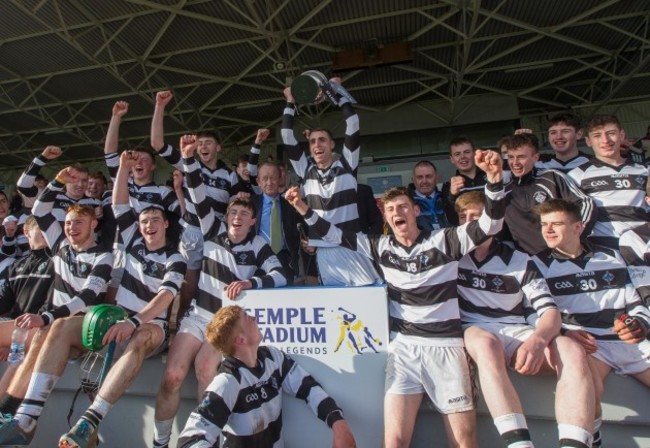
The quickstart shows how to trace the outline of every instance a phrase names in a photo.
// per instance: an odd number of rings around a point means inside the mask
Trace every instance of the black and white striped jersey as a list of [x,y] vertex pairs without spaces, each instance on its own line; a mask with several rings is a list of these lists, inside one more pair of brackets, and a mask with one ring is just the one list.
[[621,255],[627,264],[630,276],[633,283],[642,298],[646,304],[650,305],[650,223],[646,223],[642,225],[626,231],[621,236],[619,242]]
[[282,392],[305,401],[316,416],[330,426],[335,422],[334,415],[340,416],[341,410],[333,399],[329,397],[315,379],[291,358],[275,347],[260,346],[257,353],[258,367],[250,368],[234,357],[226,357],[221,364],[217,374],[205,392],[201,403],[190,415],[185,426],[178,439],[178,448],[206,448],[217,446],[219,434],[224,436],[224,447],[239,448],[282,448],[284,444],[281,436],[282,426]]
[[561,161],[554,155],[550,157],[541,157],[539,161],[535,163],[535,168],[542,172],[548,170],[556,170],[566,174],[573,169],[591,160],[592,157],[582,152],[578,152],[578,155],[566,161]]
[[[129,205],[123,204],[112,207],[125,245],[126,256],[124,273],[116,297],[117,303],[124,308],[131,314],[138,314],[156,295],[165,290],[170,292],[174,296],[179,292],[186,272],[186,262],[177,249],[169,245],[157,250],[148,250],[139,231],[138,217]],[[167,320],[167,309],[156,319]]]
[[480,262],[476,259],[474,250],[459,260],[458,273],[458,292],[460,303],[461,317],[462,323],[481,323],[526,324],[528,316],[536,313],[539,317],[547,310],[556,308],[546,282],[529,255],[496,241],[492,241],[487,258]]
[[37,155],[32,161],[25,171],[21,175],[18,180],[16,187],[19,192],[23,195],[27,202],[32,203],[38,197],[38,189],[35,185],[36,176],[40,173],[40,169],[47,163],[47,159],[41,155]]
[[[130,200],[130,204],[136,213],[140,213],[144,209],[153,206],[161,207],[170,215],[180,216],[180,208],[174,191],[169,186],[155,184],[154,182],[144,185],[137,185],[129,178],[128,187]],[[114,182],[119,168],[119,155],[116,153],[105,154],[105,159],[112,182]]]
[[626,264],[618,251],[604,247],[585,245],[586,249],[578,258],[571,259],[555,250],[547,249],[533,258],[546,280],[556,304],[562,315],[563,327],[567,329],[582,329],[592,334],[598,339],[618,340],[618,336],[612,331],[615,320],[623,313],[643,319],[650,325],[650,313],[630,280]]
[[84,311],[87,306],[95,305],[102,302],[107,288],[107,283],[110,278],[114,257],[99,246],[95,246],[85,251],[78,252],[69,244],[63,232],[63,227],[54,214],[53,208],[58,194],[63,186],[54,180],[43,191],[35,203],[32,211],[48,245],[53,254],[52,258],[55,272],[52,302],[52,307],[48,313],[51,318],[67,317]]
[[5,234],[2,239],[2,244],[0,248],[0,253],[12,257],[19,258],[28,255],[30,251],[29,241],[24,233],[24,224],[29,216],[31,215],[31,210],[22,207],[18,212],[12,215],[17,218],[17,225],[14,237],[10,238]]
[[[52,181],[58,187],[62,187],[57,190],[52,211],[53,215],[63,224],[67,208],[74,204],[88,205],[94,208],[101,207],[101,200],[85,196],[80,199],[73,199],[66,195],[65,190],[65,186],[54,180]],[[34,184],[36,176],[40,173],[40,168],[46,164],[47,159],[39,155],[34,159],[25,172],[23,172],[18,181],[17,186],[18,191],[27,198],[33,200],[38,194],[38,189]]]
[[[356,199],[357,181],[357,172],[360,152],[359,119],[352,106],[347,99],[341,98],[341,107],[346,123],[345,135],[341,157],[333,162],[327,170],[320,170],[309,156],[309,159],[300,148],[293,132],[294,116],[296,112],[295,106],[288,103],[284,110],[281,133],[283,143],[295,172],[300,178],[303,183],[303,187],[306,203],[320,216],[340,228],[355,232],[360,231],[359,218]],[[323,242],[315,239],[309,243],[316,246],[324,246]],[[310,239],[315,237],[310,234]]]
[[431,338],[462,337],[457,288],[458,260],[488,238],[501,230],[504,218],[504,192],[500,183],[496,185],[487,184],[485,188],[486,197],[485,210],[479,219],[458,227],[451,227],[431,232],[422,231],[413,245],[405,248],[392,235],[372,236],[341,230],[320,217],[311,209],[304,219],[316,234],[324,240],[362,253],[377,262],[387,284],[392,338],[397,335],[421,342]]
[[[206,196],[211,206],[220,219],[224,216],[227,206],[232,195],[233,189],[239,181],[236,173],[229,168],[222,160],[217,160],[216,168],[212,170],[199,161],[202,180],[206,188]],[[159,155],[178,170],[183,171],[183,163],[180,151],[169,144],[166,144],[162,151],[159,152]],[[188,204],[186,200],[186,207],[190,216],[195,217],[196,215],[193,204]],[[194,222],[192,218],[187,219],[191,225],[198,226],[198,222]],[[259,156],[259,148],[256,155]]]
[[218,219],[212,209],[211,202],[206,199],[206,188],[202,180],[198,162],[193,159],[183,159],[189,196],[188,200],[194,202],[200,222],[200,227],[204,237],[203,261],[199,281],[194,312],[208,319],[221,307],[225,287],[232,282],[242,280],[250,280],[254,289],[279,287],[286,285],[287,279],[281,264],[266,241],[252,232],[242,241],[236,244],[232,243],[228,237],[227,226]]
[[650,217],[649,208],[645,202],[646,188],[648,180],[648,168],[642,165],[626,162],[618,166],[612,166],[597,159],[593,159],[571,171],[569,175],[580,188],[592,198],[597,209],[597,219],[591,235],[595,242],[614,248],[618,248],[618,239],[623,232],[647,222]]

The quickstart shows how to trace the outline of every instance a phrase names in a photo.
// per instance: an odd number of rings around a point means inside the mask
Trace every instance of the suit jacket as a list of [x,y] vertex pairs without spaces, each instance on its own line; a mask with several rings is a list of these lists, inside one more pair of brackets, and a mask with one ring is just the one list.
[[[277,255],[286,272],[290,284],[294,278],[298,273],[299,269],[300,236],[297,227],[298,223],[303,222],[302,218],[288,201],[279,195],[282,226],[286,247]],[[251,199],[257,211],[257,218],[255,226],[255,230],[256,234],[260,234],[260,229],[261,217],[263,209],[263,194],[258,195],[253,195]]]

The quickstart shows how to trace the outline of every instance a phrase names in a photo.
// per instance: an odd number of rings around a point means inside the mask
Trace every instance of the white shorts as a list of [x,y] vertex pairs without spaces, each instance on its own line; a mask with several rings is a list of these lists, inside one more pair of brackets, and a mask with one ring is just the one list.
[[463,325],[464,330],[472,326],[475,326],[484,330],[496,336],[501,342],[504,348],[506,365],[510,366],[511,359],[520,345],[534,333],[534,329],[532,326],[521,324],[513,324],[491,323],[472,323]]
[[638,344],[629,344],[622,341],[596,340],[599,349],[591,355],[612,368],[615,373],[621,375],[628,375],[640,373],[650,368],[650,342],[646,340]]
[[189,226],[184,228],[179,245],[179,251],[185,260],[187,265],[187,270],[200,270],[202,264],[204,240],[200,229],[194,226]]
[[209,320],[193,312],[193,307],[191,307],[181,321],[177,334],[185,333],[193,336],[202,343],[206,342],[206,331]]
[[385,384],[386,393],[401,395],[410,395],[426,392],[436,409],[443,414],[448,414],[468,411],[474,409],[472,382],[468,362],[468,358],[463,346],[455,344],[436,346],[422,344],[396,339],[389,344]]

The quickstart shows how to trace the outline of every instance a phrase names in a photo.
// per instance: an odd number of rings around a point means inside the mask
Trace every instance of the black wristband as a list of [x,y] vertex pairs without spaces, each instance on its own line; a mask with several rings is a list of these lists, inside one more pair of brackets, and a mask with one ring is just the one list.
[[51,313],[47,312],[45,312],[40,315],[44,322],[44,326],[48,326],[54,319]]
[[137,329],[142,323],[142,321],[136,316],[130,317],[132,318],[127,319],[127,321],[134,325],[135,328]]

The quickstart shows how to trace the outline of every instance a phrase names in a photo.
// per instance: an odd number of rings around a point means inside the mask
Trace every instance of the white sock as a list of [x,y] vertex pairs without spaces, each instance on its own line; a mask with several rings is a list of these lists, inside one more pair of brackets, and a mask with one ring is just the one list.
[[[591,432],[584,429],[578,426],[567,424],[558,424],[559,437],[560,441],[564,440],[583,443],[588,447],[591,447],[593,440],[593,436]],[[574,444],[569,446],[575,446]]]
[[507,444],[507,448],[535,448],[530,438],[525,417],[523,414],[515,413],[495,417],[493,421],[499,433]]
[[162,421],[154,420],[154,446],[163,446],[169,443],[171,436],[173,423],[174,419],[171,419]]
[[24,400],[17,410],[15,418],[18,422],[18,424],[22,430],[28,433],[32,432],[36,426],[36,421],[40,415],[46,401],[60,377],[46,373],[34,372],[31,377],[29,385]]

